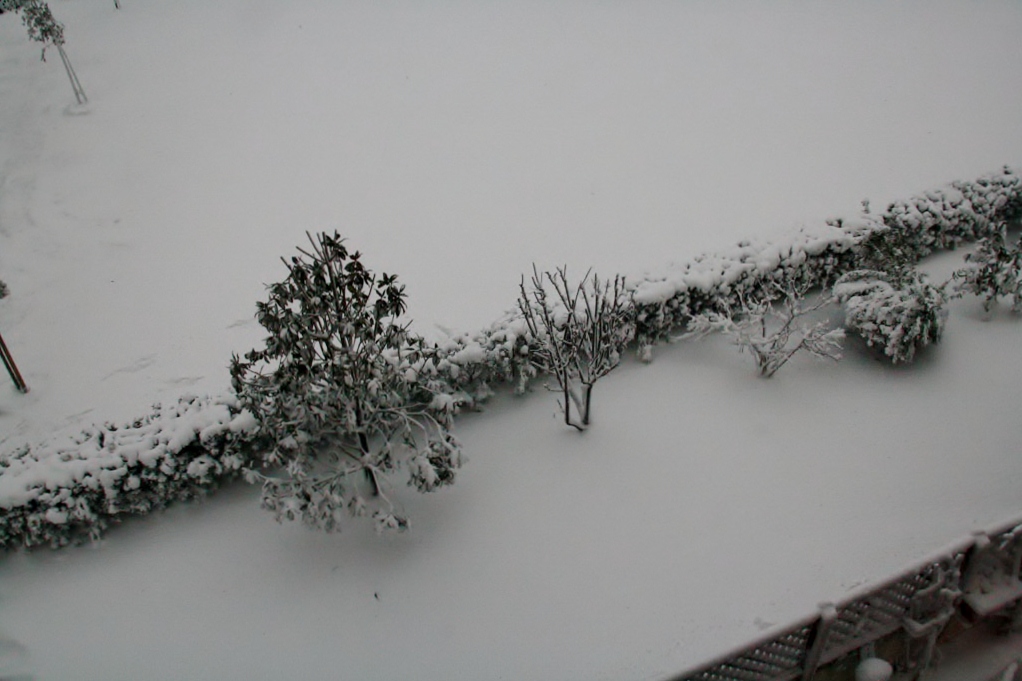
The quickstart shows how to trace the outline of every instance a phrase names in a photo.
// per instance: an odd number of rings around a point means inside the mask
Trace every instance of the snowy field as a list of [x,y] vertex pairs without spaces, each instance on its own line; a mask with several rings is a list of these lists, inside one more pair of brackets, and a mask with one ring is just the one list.
[[[43,64],[16,17],[0,16],[0,276],[12,291],[0,304],[0,328],[33,391],[23,396],[0,384],[0,450],[67,435],[92,422],[140,417],[150,403],[228,388],[227,360],[261,341],[253,306],[307,231],[339,229],[373,269],[396,272],[408,287],[411,314],[423,333],[481,328],[513,304],[519,277],[534,263],[612,274],[651,271],[746,238],[854,213],[867,196],[876,205],[1021,161],[1022,6],[1015,3],[792,4],[515,2],[505,3],[174,2],[55,0],[50,7],[67,26],[68,52],[92,102],[77,107],[55,53]],[[1002,310],[985,320],[975,299],[954,303],[944,344],[907,369],[879,365],[851,344],[839,365],[799,361],[766,382],[723,340],[665,347],[651,367],[629,362],[597,387],[595,426],[582,437],[556,422],[552,396],[505,397],[457,424],[470,460],[452,489],[430,497],[403,496],[414,525],[406,535],[378,537],[361,525],[333,537],[275,524],[245,485],[118,529],[94,547],[5,557],[0,573],[0,674],[25,672],[39,679],[657,679],[693,665],[927,555],[950,541],[1021,512],[1019,319]],[[961,259],[953,253],[928,265],[944,277]]]

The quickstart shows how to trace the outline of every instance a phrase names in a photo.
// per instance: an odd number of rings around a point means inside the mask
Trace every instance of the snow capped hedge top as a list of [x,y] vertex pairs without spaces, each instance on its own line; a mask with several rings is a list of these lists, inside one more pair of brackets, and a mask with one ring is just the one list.
[[630,285],[636,305],[641,306],[660,304],[677,295],[694,289],[706,294],[730,286],[747,277],[768,277],[780,269],[797,267],[829,250],[840,252],[852,250],[868,233],[880,226],[879,220],[863,214],[857,221],[831,221],[822,225],[801,228],[782,235],[777,239],[757,238],[740,242],[730,249],[697,257],[691,262],[677,266],[661,274],[651,275]]
[[[256,424],[250,413],[239,411],[235,399],[226,396],[214,399],[187,397],[172,405],[155,407],[153,413],[129,425],[120,427],[110,424],[89,428],[68,444],[48,447],[24,447],[0,460],[0,509],[9,510],[35,502],[56,503],[68,497],[68,490],[83,488],[102,491],[112,503],[124,485],[137,487],[140,471],[160,471],[165,475],[199,480],[205,478],[211,468],[222,467],[224,462],[216,462],[207,455],[221,447],[225,436],[253,430]],[[196,449],[194,458],[182,457],[182,452],[189,448]],[[238,462],[228,462],[229,467],[238,468],[242,463]]]

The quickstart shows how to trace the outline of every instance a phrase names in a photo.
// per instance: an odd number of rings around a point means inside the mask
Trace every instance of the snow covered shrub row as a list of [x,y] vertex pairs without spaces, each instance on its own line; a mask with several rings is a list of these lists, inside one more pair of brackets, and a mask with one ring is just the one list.
[[[218,476],[231,474],[248,465],[240,445],[254,436],[258,423],[231,398],[203,401],[189,400],[122,428],[98,427],[84,433],[77,443],[57,449],[25,448],[0,459],[0,508],[6,511],[0,527],[0,547],[60,544],[99,532],[126,510],[141,513],[216,485]],[[1022,216],[1022,184],[1016,171],[1008,169],[971,182],[957,182],[906,201],[892,203],[882,215],[864,211],[856,220],[834,220],[778,238],[744,241],[727,251],[702,256],[663,272],[626,282],[637,344],[646,351],[684,327],[693,314],[720,312],[744,298],[758,299],[779,283],[792,282],[801,287],[833,284],[844,273],[863,268],[883,252],[891,262],[912,262],[932,252],[991,234],[992,227]],[[428,382],[452,412],[465,405],[471,406],[491,395],[491,387],[504,384],[523,391],[535,374],[533,358],[542,347],[517,308],[479,332],[455,334],[423,352],[412,369],[419,381]],[[932,338],[940,332],[934,317],[900,339]],[[878,337],[875,341],[887,349],[888,342]],[[873,305],[873,311],[885,311],[885,305]],[[897,356],[907,359],[907,348]]]
[[944,286],[934,286],[925,281],[925,276],[914,272],[895,277],[885,271],[869,270],[856,270],[841,277],[833,287],[834,294],[844,307],[847,327],[862,337],[870,347],[878,348],[895,363],[912,361],[918,350],[940,341],[947,316]]
[[762,239],[742,241],[729,251],[701,256],[660,276],[650,276],[632,284],[632,297],[636,310],[637,327],[636,338],[641,353],[648,359],[651,346],[670,337],[673,332],[685,325],[691,316],[706,313],[721,313],[741,307],[742,301],[773,298],[773,290],[777,285],[805,288],[832,283],[839,276],[853,267],[857,258],[856,248],[875,226],[875,222],[867,216],[855,222],[836,220],[811,228],[803,228],[776,241]]
[[990,234],[1000,224],[1018,219],[1022,212],[1022,191],[1019,174],[1006,166],[1002,172],[983,177],[971,182],[957,181],[942,189],[932,190],[912,199],[892,203],[882,217],[884,228],[882,236],[913,262],[936,251],[952,249],[965,242],[973,242]]
[[[847,272],[898,262],[908,266],[934,251],[959,245],[990,234],[992,226],[1022,217],[1022,180],[1016,170],[1006,167],[1002,171],[971,181],[957,181],[944,188],[928,191],[912,199],[891,203],[883,214],[864,211],[853,220],[835,219],[771,239],[752,239],[741,242],[728,250],[704,255],[660,273],[626,282],[634,309],[635,339],[643,356],[649,358],[652,346],[673,336],[693,315],[739,307],[741,298],[754,299],[768,294],[771,287],[788,281],[798,285],[829,286]],[[482,331],[451,336],[436,348],[434,359],[437,372],[470,404],[477,398],[485,398],[494,384],[511,383],[523,391],[529,379],[529,357],[536,347],[519,310],[512,310]]]
[[226,479],[237,475],[247,463],[247,447],[256,423],[232,396],[218,399],[189,397],[169,406],[155,406],[152,414],[123,426],[107,424],[86,429],[69,444],[54,446],[25,446],[0,458],[0,549],[46,545],[57,547],[98,537],[107,527],[128,515],[144,514],[163,507],[172,501],[191,498],[219,486]]
[[672,330],[682,327],[690,316],[739,304],[740,297],[755,298],[772,282],[788,280],[822,286],[830,285],[840,276],[855,269],[876,268],[876,253],[889,254],[880,258],[884,270],[890,262],[904,267],[937,250],[947,248],[988,235],[994,226],[1022,216],[1022,182],[1017,172],[1007,166],[1000,172],[969,182],[954,182],[947,188],[928,191],[913,199],[892,203],[884,214],[863,213],[854,220],[829,220],[825,225],[802,229],[787,238],[776,241],[747,241],[726,252],[703,256],[658,276],[651,276],[631,284],[638,322],[637,339],[641,350],[669,336]]

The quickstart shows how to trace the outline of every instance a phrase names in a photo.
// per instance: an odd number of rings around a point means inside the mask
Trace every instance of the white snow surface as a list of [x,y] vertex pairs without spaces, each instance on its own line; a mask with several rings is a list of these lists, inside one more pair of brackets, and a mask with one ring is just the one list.
[[[520,274],[567,263],[572,273],[656,272],[736,242],[856,213],[864,197],[874,206],[1022,161],[1022,89],[1022,8],[1016,3],[598,3],[281,3],[264,0],[148,1],[53,0],[50,7],[66,25],[69,54],[92,102],[77,107],[55,52],[43,64],[16,17],[0,16],[0,276],[12,291],[0,304],[0,329],[32,390],[25,396],[0,383],[0,449],[67,436],[94,422],[130,420],[185,393],[223,393],[229,356],[261,342],[253,307],[308,230],[339,229],[375,270],[396,272],[409,289],[411,313],[423,333],[480,329],[513,305]],[[6,557],[0,570],[0,674],[24,670],[39,679],[658,679],[787,623],[968,533],[1020,513],[1022,368],[1016,360],[1020,320],[1001,310],[985,320],[975,298],[953,304],[944,342],[908,367],[889,368],[849,346],[841,364],[796,361],[767,382],[722,339],[660,348],[651,367],[628,361],[595,389],[595,425],[582,436],[559,424],[552,395],[498,396],[484,413],[461,417],[457,429],[470,459],[453,488],[435,495],[399,494],[414,523],[408,534],[378,537],[362,524],[330,536],[276,523],[258,508],[258,491],[243,485],[119,528],[93,547]],[[930,265],[943,277],[961,260],[953,253]],[[667,274],[650,299],[671,293]]]

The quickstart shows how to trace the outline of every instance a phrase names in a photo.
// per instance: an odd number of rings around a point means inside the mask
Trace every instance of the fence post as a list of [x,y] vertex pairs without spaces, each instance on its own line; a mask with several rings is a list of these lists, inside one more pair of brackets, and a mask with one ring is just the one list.
[[825,602],[819,604],[820,614],[809,638],[805,660],[803,667],[802,681],[812,681],[822,659],[830,630],[838,615],[837,610],[833,603]]
[[964,569],[962,570],[961,583],[961,589],[963,592],[972,590],[982,568],[981,564],[984,555],[988,550],[992,542],[988,535],[982,531],[973,532],[973,545],[966,553]]
[[28,389],[3,339],[2,335],[0,335],[0,359],[3,363],[15,385],[18,390],[23,393],[27,393]]

